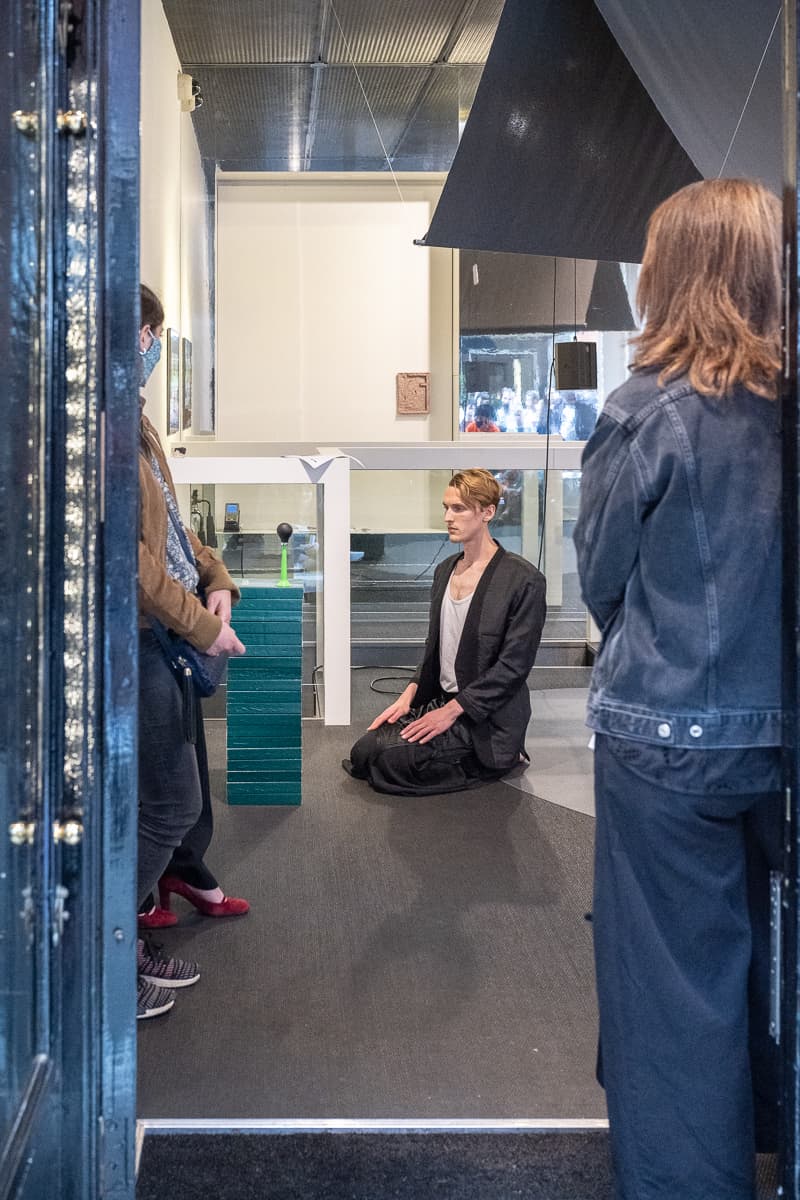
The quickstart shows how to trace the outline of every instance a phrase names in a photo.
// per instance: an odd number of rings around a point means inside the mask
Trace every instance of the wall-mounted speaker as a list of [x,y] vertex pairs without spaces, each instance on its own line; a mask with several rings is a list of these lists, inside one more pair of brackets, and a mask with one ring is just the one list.
[[595,342],[571,341],[555,344],[555,378],[556,388],[560,391],[595,390],[597,386],[597,350]]

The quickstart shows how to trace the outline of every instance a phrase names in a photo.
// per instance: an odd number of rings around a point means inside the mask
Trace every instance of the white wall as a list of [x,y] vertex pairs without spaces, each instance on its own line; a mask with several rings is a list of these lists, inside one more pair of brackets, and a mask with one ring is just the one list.
[[[415,247],[412,240],[425,234],[442,183],[400,178],[405,201],[400,200],[391,180],[372,176],[333,180],[310,176],[263,180],[219,178],[217,233],[217,326],[218,438],[227,441],[308,441],[333,445],[342,440],[407,441],[450,439],[452,428],[452,252]],[[404,371],[431,371],[431,413],[427,416],[397,416],[395,408],[395,375]]]
[[[140,276],[162,299],[166,316],[165,327],[173,328],[193,342],[194,412],[200,416],[193,426],[199,433],[210,409],[209,272],[206,231],[209,219],[199,153],[190,115],[181,113],[177,93],[177,76],[180,65],[160,0],[142,0],[141,11],[140,223],[141,227]],[[147,414],[166,443],[166,428],[166,337],[161,358],[145,389]]]

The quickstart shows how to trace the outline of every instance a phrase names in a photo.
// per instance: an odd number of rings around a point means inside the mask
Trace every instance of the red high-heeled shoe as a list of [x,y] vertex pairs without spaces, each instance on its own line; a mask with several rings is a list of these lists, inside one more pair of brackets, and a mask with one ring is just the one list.
[[167,908],[153,906],[149,911],[138,914],[138,927],[146,929],[158,929],[176,925],[179,918]]
[[179,878],[174,876],[165,875],[160,879],[158,884],[160,907],[170,912],[171,906],[170,895],[175,894],[182,896],[204,915],[214,917],[227,917],[244,915],[249,911],[250,905],[246,899],[224,896],[222,902],[210,902],[198,894],[196,890]]

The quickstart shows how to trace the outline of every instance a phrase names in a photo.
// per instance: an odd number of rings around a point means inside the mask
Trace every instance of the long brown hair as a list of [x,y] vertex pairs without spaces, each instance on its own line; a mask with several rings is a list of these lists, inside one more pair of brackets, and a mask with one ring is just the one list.
[[774,398],[780,361],[781,213],[779,198],[758,182],[742,179],[717,179],[690,184],[667,199],[652,213],[637,291],[637,303],[644,320],[644,331],[634,339],[633,369],[660,368],[660,385],[686,374],[693,388],[701,394],[723,396],[739,383],[763,397]]

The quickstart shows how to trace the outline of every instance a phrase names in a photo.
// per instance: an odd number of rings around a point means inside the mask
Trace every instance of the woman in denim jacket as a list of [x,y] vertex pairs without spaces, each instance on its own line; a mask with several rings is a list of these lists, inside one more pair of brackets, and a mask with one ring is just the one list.
[[780,204],[774,195],[750,180],[713,180],[690,185],[664,202],[651,217],[637,296],[645,324],[636,344],[632,378],[610,396],[584,454],[581,511],[574,534],[583,596],[603,636],[589,694],[588,723],[595,731],[596,830],[594,932],[600,1020],[602,1081],[606,1089],[619,1199],[754,1200],[754,1151],[775,1149],[776,1053],[768,1035],[769,871],[780,867],[780,690],[781,490],[779,417],[776,399],[780,344]]

